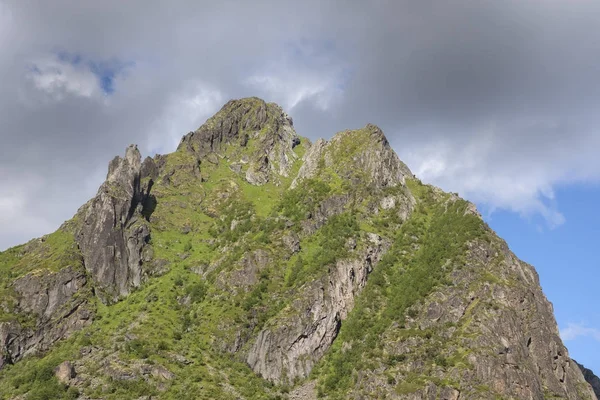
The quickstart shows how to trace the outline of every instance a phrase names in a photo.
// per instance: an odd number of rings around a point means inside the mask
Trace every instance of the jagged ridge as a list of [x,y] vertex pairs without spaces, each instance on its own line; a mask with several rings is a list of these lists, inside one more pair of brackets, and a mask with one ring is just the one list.
[[[96,196],[54,235],[49,248],[35,242],[0,254],[0,265],[6,294],[0,328],[3,361],[17,364],[0,372],[0,396],[61,397],[121,398],[138,396],[217,398],[361,398],[365,397],[470,399],[483,398],[596,398],[579,370],[574,367],[558,335],[550,304],[546,301],[533,268],[518,260],[483,222],[470,203],[419,182],[395,154],[380,129],[373,125],[336,134],[330,141],[311,142],[296,135],[291,119],[276,105],[254,98],[231,101],[196,131],[184,136],[176,152],[143,161],[135,146],[111,162],[107,179]],[[26,297],[45,290],[62,296],[29,307]],[[42,352],[63,337],[41,360],[23,355]],[[33,256],[45,252],[57,255],[52,264]],[[33,331],[47,343],[26,341]]]

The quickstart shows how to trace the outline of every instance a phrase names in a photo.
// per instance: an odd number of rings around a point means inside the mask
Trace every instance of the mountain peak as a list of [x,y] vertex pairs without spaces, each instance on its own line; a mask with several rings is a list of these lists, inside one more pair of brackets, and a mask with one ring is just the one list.
[[383,132],[377,125],[368,124],[363,128],[338,132],[330,141],[319,140],[311,147],[305,157],[305,161],[299,172],[298,176],[292,186],[296,186],[301,180],[318,176],[322,177],[332,172],[343,179],[347,179],[356,184],[360,183],[382,188],[395,186],[399,184],[404,184],[405,179],[414,177],[411,171],[397,156]]
[[109,164],[107,179],[108,182],[116,181],[123,173],[124,169],[139,170],[141,165],[141,154],[138,149],[137,145],[131,144],[126,148],[125,157],[116,156]]
[[332,139],[332,140],[336,140],[336,138],[342,138],[348,136],[355,137],[362,136],[364,142],[367,138],[369,142],[374,143],[381,143],[385,146],[389,146],[389,143],[384,133],[380,127],[376,125],[371,123],[367,123],[363,128],[352,130],[347,130],[336,133]]
[[[292,121],[279,106],[256,98],[232,100],[197,130],[185,136],[176,152],[144,159],[134,144],[110,163],[107,179],[93,198],[57,232],[0,254],[0,369],[12,363],[0,373],[0,398],[186,398],[192,390],[198,398],[306,398],[480,399],[485,398],[540,399],[544,398],[597,399],[584,377],[595,385],[598,378],[573,363],[559,336],[551,305],[545,298],[533,267],[517,259],[465,200],[419,182],[395,154],[382,130],[375,125],[340,132],[311,146],[295,134]],[[27,355],[48,352],[47,356],[22,361]]]
[[238,144],[242,147],[246,147],[251,138],[275,133],[283,128],[288,128],[293,131],[293,121],[283,110],[280,106],[274,103],[267,103],[258,97],[250,97],[229,101],[213,116],[195,131],[184,136],[177,149],[187,149],[195,152],[202,156],[211,152],[219,153],[224,150],[225,145]]
[[293,162],[297,157],[293,151],[294,147],[301,142],[293,127],[293,121],[283,110],[280,106],[274,103],[266,103],[264,100],[254,97],[228,101],[214,116],[210,118],[199,128],[183,137],[177,151],[187,151],[193,153],[200,160],[212,154],[219,156],[227,156],[234,161],[248,166],[246,173],[246,178],[249,183],[260,185],[270,181],[277,181],[278,176],[288,176]]

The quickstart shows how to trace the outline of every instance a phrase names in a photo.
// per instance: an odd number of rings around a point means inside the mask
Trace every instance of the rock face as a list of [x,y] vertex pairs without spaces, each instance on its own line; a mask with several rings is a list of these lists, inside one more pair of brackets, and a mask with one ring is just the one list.
[[[571,359],[558,334],[552,308],[541,289],[535,268],[519,260],[482,220],[474,205],[419,181],[393,151],[380,128],[370,124],[361,129],[340,132],[328,141],[311,142],[296,135],[292,121],[279,106],[254,98],[230,101],[201,127],[183,138],[176,152],[143,160],[135,145],[110,162],[107,178],[95,196],[55,233],[0,253],[0,367],[12,363],[0,373],[0,398],[69,398],[78,393],[81,398],[185,398],[254,399],[443,399],[596,400],[590,384],[598,391],[599,379]],[[20,362],[24,357],[46,352],[47,356]]]
[[380,188],[394,186],[404,183],[406,177],[413,177],[412,173],[405,164],[401,161],[393,150],[380,128],[371,124],[369,124],[362,129],[337,133],[329,143],[321,139],[314,143],[304,157],[304,162],[291,187],[296,187],[299,181],[320,176],[328,169],[335,171],[339,175],[350,180],[353,184],[362,185],[368,184]]
[[[581,385],[582,378],[579,370],[569,356],[567,350],[560,339],[552,307],[541,291],[538,275],[531,266],[517,259],[503,242],[500,248],[482,242],[474,242],[469,247],[469,264],[464,268],[452,274],[452,285],[432,294],[419,309],[417,316],[408,324],[408,328],[433,330],[443,337],[447,337],[458,346],[469,349],[466,361],[474,368],[461,376],[453,376],[453,379],[465,381],[460,398],[475,398],[467,382],[485,382],[493,392],[520,399],[537,398],[594,399],[590,389]],[[433,346],[438,339],[420,339],[416,342],[405,340],[387,348],[393,354],[403,354],[408,360],[414,352],[409,346]],[[457,350],[452,347],[446,350],[440,349],[438,354],[450,357]],[[458,339],[457,331],[474,335],[469,339]],[[416,398],[426,398],[427,390],[419,394]],[[421,368],[415,364],[414,368],[417,372]],[[437,390],[449,389],[438,386]]]
[[72,267],[67,267],[53,274],[46,274],[42,275],[30,274],[16,280],[13,285],[14,289],[19,295],[20,300],[19,305],[20,311],[37,315],[43,321],[48,321],[56,314],[59,309],[69,302],[74,295],[85,287],[87,283],[87,279],[84,272],[80,268]]
[[315,364],[327,351],[335,339],[342,323],[354,306],[354,300],[366,285],[368,275],[379,261],[390,245],[372,233],[368,238],[368,245],[364,251],[349,259],[338,261],[328,276],[305,287],[301,294],[293,302],[287,315],[272,322],[269,327],[260,332],[247,357],[247,362],[255,372],[267,380],[279,383],[290,383],[299,378],[306,378]]
[[582,372],[585,379],[591,386],[595,393],[597,397],[600,397],[600,378],[597,377],[590,369],[586,368],[582,365],[573,360]]
[[55,370],[55,375],[59,381],[64,384],[68,384],[71,379],[75,378],[76,374],[73,365],[68,361],[63,361]]
[[196,155],[201,164],[203,160],[213,163],[230,151],[229,157],[236,158],[237,166],[246,165],[245,178],[250,184],[261,185],[270,181],[278,182],[278,176],[288,177],[293,163],[297,157],[293,149],[300,141],[293,127],[292,119],[277,105],[273,103],[268,104],[257,98],[234,100],[227,103],[220,111],[197,130],[183,137],[177,150],[186,150]]
[[101,186],[96,196],[81,211],[83,221],[77,240],[83,254],[85,266],[94,281],[97,295],[105,302],[115,301],[121,296],[127,295],[131,289],[140,286],[143,276],[142,265],[145,260],[144,250],[150,238],[150,229],[146,219],[151,211],[148,207],[153,180],[151,175],[157,172],[152,159],[147,159],[142,166],[141,156],[136,146],[127,147],[125,158],[117,157],[111,161],[106,181]]
[[157,169],[151,159],[147,159],[142,166],[140,153],[134,145],[127,149],[125,158],[116,157],[110,164],[106,182],[102,185],[96,197],[81,208],[74,221],[60,228],[69,237],[72,230],[76,230],[75,238],[80,249],[70,250],[70,256],[55,255],[58,271],[45,270],[43,242],[33,242],[31,252],[39,252],[30,260],[41,267],[14,280],[11,286],[16,302],[13,313],[22,317],[0,323],[0,368],[7,363],[14,363],[29,354],[45,352],[57,341],[68,337],[74,332],[90,324],[93,320],[94,310],[91,300],[94,293],[105,302],[111,302],[129,293],[132,288],[140,285],[143,277],[142,264],[148,252],[146,247],[150,233],[146,218],[151,213],[149,209],[150,191]]
[[0,322],[0,368],[7,363],[14,363],[27,355],[47,351],[56,341],[70,336],[70,334],[92,323],[93,312],[88,303],[91,293],[83,266],[69,266],[55,273],[31,273],[16,280],[13,285],[18,299],[16,310],[18,314],[28,316],[30,323],[26,324],[16,321]]

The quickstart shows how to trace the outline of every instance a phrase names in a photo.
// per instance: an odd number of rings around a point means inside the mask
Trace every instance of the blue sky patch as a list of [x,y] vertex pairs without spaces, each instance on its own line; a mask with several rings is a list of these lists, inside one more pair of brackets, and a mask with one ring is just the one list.
[[100,62],[89,61],[88,64],[90,69],[99,79],[100,86],[105,94],[109,95],[113,94],[115,90],[114,83],[116,77],[124,72],[128,68],[133,66],[134,62],[123,62],[114,60],[116,61]]
[[70,64],[73,66],[81,68],[86,68],[96,76],[98,80],[99,86],[105,95],[112,95],[115,91],[115,81],[118,76],[124,73],[126,69],[131,67],[136,63],[129,61],[128,62],[116,59],[104,60],[97,60],[91,59],[79,53],[61,50],[55,52],[56,57],[60,62]]
[[501,210],[495,211],[486,221],[509,245],[511,249],[520,259],[533,265],[538,272],[544,293],[554,305],[554,311],[560,329],[564,330],[571,324],[584,328],[585,333],[569,339],[563,338],[571,356],[579,362],[596,371],[600,371],[600,360],[597,356],[600,352],[600,341],[589,332],[600,331],[600,309],[590,315],[589,308],[581,305],[598,304],[598,273],[600,269],[600,258],[597,253],[600,237],[600,213],[596,212],[600,195],[600,187],[591,185],[577,184],[555,188],[555,201],[565,218],[565,223],[553,229],[539,229],[539,225],[533,221],[522,218],[517,213]]

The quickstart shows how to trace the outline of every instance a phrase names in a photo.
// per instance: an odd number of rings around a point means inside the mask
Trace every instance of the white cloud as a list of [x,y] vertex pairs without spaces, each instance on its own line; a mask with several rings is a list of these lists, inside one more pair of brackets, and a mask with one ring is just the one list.
[[169,100],[164,113],[156,118],[155,128],[149,133],[147,149],[148,153],[166,153],[174,151],[181,139],[181,137],[191,129],[197,129],[221,106],[224,101],[222,93],[206,84],[201,82],[191,82],[186,85],[184,90],[173,95]]
[[[570,160],[555,158],[556,164],[535,160],[544,152],[552,151],[552,149],[534,149],[535,155],[526,154],[529,149],[520,148],[515,145],[514,149],[506,148],[514,145],[506,142],[506,136],[494,126],[469,134],[466,140],[457,141],[440,135],[429,143],[418,142],[399,149],[400,155],[418,177],[424,181],[441,187],[446,190],[456,192],[474,202],[485,206],[487,213],[491,214],[497,209],[510,210],[528,218],[538,215],[544,218],[548,227],[555,228],[565,222],[565,217],[561,214],[555,201],[554,186],[565,181],[565,166]],[[569,148],[564,148],[565,154],[570,154]],[[571,155],[581,153],[574,150]]]
[[83,63],[74,64],[68,61],[63,61],[50,57],[44,57],[37,60],[32,63],[33,67],[28,75],[28,77],[36,89],[46,94],[51,98],[58,101],[62,100],[65,96],[70,95],[87,98],[95,97],[102,93],[98,77],[90,70],[89,66]]
[[29,173],[20,175],[18,179],[15,175],[11,175],[4,171],[0,171],[0,179],[2,183],[0,190],[0,226],[5,227],[10,227],[10,231],[0,231],[0,240],[11,237],[18,237],[25,240],[50,232],[56,227],[45,218],[41,218],[35,213],[30,212],[29,207],[33,205],[31,200],[33,199],[37,188],[41,183],[42,179],[38,176]]
[[565,341],[571,341],[581,337],[588,337],[600,342],[600,329],[592,328],[588,327],[584,324],[568,323],[567,327],[560,330],[560,334],[561,338]]
[[314,100],[319,109],[326,111],[337,97],[341,95],[341,91],[335,87],[336,83],[334,77],[322,77],[317,74],[312,75],[295,71],[286,70],[282,68],[279,75],[256,75],[252,76],[245,81],[247,85],[257,90],[265,91],[270,97],[280,99],[281,105],[287,110],[291,112],[300,102],[307,100]]
[[290,112],[299,104],[304,101],[311,101],[322,111],[326,111],[343,96],[343,87],[346,83],[348,77],[343,64],[336,56],[335,49],[327,47],[321,43],[308,41],[298,41],[284,46],[280,56],[260,66],[257,72],[252,74],[244,80],[245,84],[254,90],[265,93]]
[[12,196],[0,197],[0,221],[4,223],[9,220],[10,217],[22,209],[21,205],[23,199],[14,195],[10,195]]

